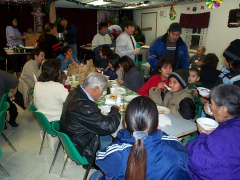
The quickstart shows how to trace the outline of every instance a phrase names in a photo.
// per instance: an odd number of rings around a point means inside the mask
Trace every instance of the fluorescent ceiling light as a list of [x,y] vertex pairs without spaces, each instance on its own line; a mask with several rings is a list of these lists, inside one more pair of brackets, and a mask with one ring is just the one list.
[[105,5],[111,3],[109,2],[103,2],[103,0],[98,0],[94,1],[86,4],[95,5]]
[[122,8],[126,9],[132,9],[137,7],[134,6],[129,6],[125,7]]

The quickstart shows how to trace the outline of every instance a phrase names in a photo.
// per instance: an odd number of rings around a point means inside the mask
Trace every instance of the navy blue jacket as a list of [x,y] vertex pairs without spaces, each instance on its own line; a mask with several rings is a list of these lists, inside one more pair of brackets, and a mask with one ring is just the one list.
[[[186,148],[179,142],[177,138],[172,136],[168,136],[160,130],[148,136],[144,141],[144,145],[146,150],[147,156],[147,170],[146,174],[147,180],[186,180],[190,179],[189,176],[187,167],[188,161],[188,156]],[[135,139],[131,137],[131,135],[128,130],[119,131],[119,132],[113,144],[97,152],[97,155],[95,163],[103,172],[107,180],[114,179],[120,180],[124,180],[125,176],[125,172],[127,167],[128,156],[129,156],[132,145],[135,143]]]
[[[157,69],[157,65],[159,60],[162,56],[166,56],[167,47],[166,42],[167,42],[168,34],[166,33],[161,37],[156,40],[150,48],[149,51],[149,56],[148,61],[152,68]],[[173,70],[174,71],[178,69],[188,69],[190,64],[189,65],[188,58],[188,50],[186,45],[180,36],[176,43],[176,52],[174,61]]]

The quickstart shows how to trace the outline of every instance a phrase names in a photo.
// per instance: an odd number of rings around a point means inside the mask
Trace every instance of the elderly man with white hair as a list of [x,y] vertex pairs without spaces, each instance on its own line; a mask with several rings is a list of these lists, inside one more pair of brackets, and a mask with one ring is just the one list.
[[119,126],[121,117],[120,115],[118,106],[112,106],[109,115],[103,115],[95,102],[102,96],[103,92],[107,86],[107,79],[101,73],[91,72],[88,76],[84,82],[83,86],[79,86],[70,92],[64,104],[62,114],[60,121],[60,130],[68,135],[79,152],[83,156],[85,156],[90,164],[93,164],[94,162],[96,152],[100,149],[100,143],[103,148],[102,140],[101,138],[111,134],[115,132]]

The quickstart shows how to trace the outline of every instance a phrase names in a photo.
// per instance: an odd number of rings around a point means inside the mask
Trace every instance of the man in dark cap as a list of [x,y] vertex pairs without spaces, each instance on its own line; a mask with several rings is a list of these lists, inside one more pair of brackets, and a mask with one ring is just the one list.
[[219,76],[215,84],[216,86],[220,84],[228,84],[240,86],[240,39],[235,39],[237,40],[232,41],[229,46],[224,52],[223,55],[225,58],[224,62],[226,67],[226,68]]
[[171,24],[167,32],[167,33],[155,40],[155,41],[152,45],[149,50],[149,54],[148,61],[151,66],[151,75],[153,75],[157,73],[157,66],[159,59],[163,56],[171,58],[174,60],[173,71],[177,70],[178,69],[187,69],[189,68],[189,64],[187,60],[188,58],[188,50],[186,45],[180,36],[182,29],[180,25],[180,24],[175,22]]

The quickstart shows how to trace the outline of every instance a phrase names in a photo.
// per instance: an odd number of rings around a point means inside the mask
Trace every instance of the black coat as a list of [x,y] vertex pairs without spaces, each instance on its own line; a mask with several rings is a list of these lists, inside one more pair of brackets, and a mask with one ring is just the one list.
[[94,161],[96,152],[100,147],[100,140],[99,136],[110,135],[116,131],[120,123],[121,115],[116,107],[112,107],[110,112],[107,116],[103,115],[95,102],[91,101],[79,85],[78,87],[70,92],[64,104],[61,118],[60,119],[60,130],[68,135],[79,152],[83,156],[85,156],[91,165]]

